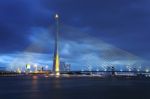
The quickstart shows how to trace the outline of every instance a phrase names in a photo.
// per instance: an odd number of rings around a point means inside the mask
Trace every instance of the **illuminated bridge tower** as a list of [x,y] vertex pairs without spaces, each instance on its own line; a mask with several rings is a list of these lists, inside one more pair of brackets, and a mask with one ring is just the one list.
[[58,46],[58,41],[59,27],[59,18],[58,14],[55,15],[56,23],[56,32],[55,39],[55,43],[54,47],[55,45],[54,51],[53,64],[53,72],[56,74],[54,75],[59,75],[60,73],[60,63],[59,59]]

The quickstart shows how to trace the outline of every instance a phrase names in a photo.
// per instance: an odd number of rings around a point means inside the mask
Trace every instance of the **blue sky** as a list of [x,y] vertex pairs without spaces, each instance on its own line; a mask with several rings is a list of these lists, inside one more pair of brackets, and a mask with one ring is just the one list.
[[61,60],[71,64],[73,70],[79,70],[87,66],[93,66],[93,68],[97,68],[99,66],[108,65],[112,64],[118,68],[123,68],[127,65],[132,65],[141,66],[149,68],[149,64],[150,54],[149,55],[150,47],[149,45],[150,39],[149,40],[150,34],[150,1],[148,0],[0,0],[0,61],[0,65],[10,68],[24,67],[26,63],[44,65],[48,65],[51,69],[52,67],[53,49],[55,29],[55,23],[54,16],[57,12],[60,16],[60,53]]

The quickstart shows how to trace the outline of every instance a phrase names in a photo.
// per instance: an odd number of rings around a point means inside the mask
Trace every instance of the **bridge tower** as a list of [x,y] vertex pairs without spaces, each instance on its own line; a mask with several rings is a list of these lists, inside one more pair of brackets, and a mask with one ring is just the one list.
[[53,64],[53,71],[55,74],[56,75],[60,75],[60,64],[59,57],[58,46],[58,42],[59,28],[59,18],[58,14],[55,15],[56,25],[56,33],[55,38],[54,51]]

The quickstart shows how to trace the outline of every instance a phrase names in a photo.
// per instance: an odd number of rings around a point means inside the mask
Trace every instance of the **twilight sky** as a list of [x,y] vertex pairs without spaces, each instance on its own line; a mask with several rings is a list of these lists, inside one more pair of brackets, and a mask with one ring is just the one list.
[[59,44],[61,61],[64,61],[71,64],[73,70],[79,70],[85,68],[85,66],[92,66],[93,68],[97,68],[101,66],[105,68],[105,65],[113,65],[119,68],[123,68],[127,65],[133,65],[142,68],[139,66],[146,66],[146,69],[150,67],[149,63],[150,55],[149,51],[150,51],[149,39],[150,35],[150,0],[0,0],[0,66],[4,66],[10,68],[16,69],[16,68],[20,67],[24,68],[27,63],[33,64],[44,65],[42,66],[48,65],[51,70],[52,64],[54,42],[55,26],[54,14],[57,13],[60,15],[60,39]]

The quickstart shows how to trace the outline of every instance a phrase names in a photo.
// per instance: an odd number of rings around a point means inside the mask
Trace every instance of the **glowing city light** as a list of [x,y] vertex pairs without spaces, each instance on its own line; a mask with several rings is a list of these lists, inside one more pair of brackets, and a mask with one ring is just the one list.
[[34,64],[34,67],[37,68],[37,64]]
[[128,71],[131,71],[131,69],[128,69]]
[[30,63],[29,65],[28,63],[26,66],[27,69],[30,69],[31,67]]
[[149,72],[149,69],[144,70],[147,72]]
[[46,68],[47,71],[48,69],[48,65],[47,64],[45,68]]
[[33,72],[37,73],[37,66],[38,68],[37,64],[34,64],[35,71]]
[[124,70],[120,69],[121,72]]
[[59,18],[58,13],[57,15],[56,13],[55,18]]
[[20,73],[21,73],[21,72],[20,68],[17,68],[17,72]]

